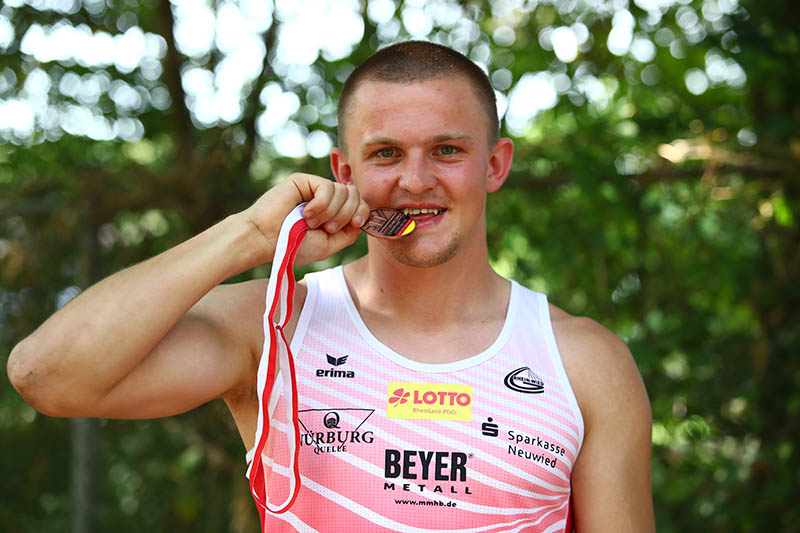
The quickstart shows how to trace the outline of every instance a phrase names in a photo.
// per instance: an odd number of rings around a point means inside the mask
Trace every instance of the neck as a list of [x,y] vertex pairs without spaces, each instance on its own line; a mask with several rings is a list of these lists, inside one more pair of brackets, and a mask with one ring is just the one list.
[[384,250],[374,249],[366,256],[347,266],[345,273],[354,302],[362,313],[389,316],[400,325],[411,324],[424,328],[435,328],[443,325],[504,315],[508,298],[509,284],[490,267],[485,242],[471,250],[463,250],[448,261],[436,266],[423,268],[410,266],[400,263]]

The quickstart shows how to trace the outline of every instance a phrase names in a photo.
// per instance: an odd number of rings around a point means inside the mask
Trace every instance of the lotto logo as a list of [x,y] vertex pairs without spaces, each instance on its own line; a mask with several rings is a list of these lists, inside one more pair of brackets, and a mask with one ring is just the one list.
[[458,420],[471,421],[472,393],[472,387],[467,385],[426,383],[410,383],[390,382],[387,388],[387,414],[389,418]]
[[407,402],[411,392],[405,392],[404,388],[399,388],[393,392],[389,400],[389,404],[403,404]]

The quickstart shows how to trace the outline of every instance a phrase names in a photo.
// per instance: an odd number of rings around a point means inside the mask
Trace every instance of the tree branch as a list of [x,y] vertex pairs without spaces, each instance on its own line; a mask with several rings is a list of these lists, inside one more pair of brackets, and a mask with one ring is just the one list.
[[[599,182],[617,181],[627,179],[641,186],[657,183],[670,182],[702,177],[705,170],[704,168],[686,168],[662,167],[638,174],[605,176],[598,178]],[[746,177],[754,179],[769,178],[787,178],[798,170],[786,164],[774,163],[769,163],[762,165],[749,164],[737,165],[722,165],[714,168],[714,176],[721,176],[735,174],[741,174]],[[554,173],[546,176],[532,178],[525,173],[511,171],[506,188],[530,190],[541,190],[569,184],[577,181],[573,175],[564,173]]]
[[172,102],[173,122],[178,142],[178,157],[182,167],[190,168],[192,159],[193,129],[188,108],[186,106],[186,96],[183,89],[180,70],[181,64],[181,59],[176,47],[174,36],[174,18],[169,0],[160,0],[158,7],[159,21],[159,30],[167,45],[164,69],[164,77]]
[[273,50],[276,40],[279,22],[273,9],[272,21],[270,27],[264,35],[265,54],[261,72],[254,85],[253,89],[247,99],[245,109],[246,119],[243,123],[246,139],[243,156],[240,163],[242,171],[246,171],[252,163],[255,150],[257,133],[255,124],[260,102],[259,100],[260,94],[268,81],[278,79],[271,65],[271,60],[274,56]]

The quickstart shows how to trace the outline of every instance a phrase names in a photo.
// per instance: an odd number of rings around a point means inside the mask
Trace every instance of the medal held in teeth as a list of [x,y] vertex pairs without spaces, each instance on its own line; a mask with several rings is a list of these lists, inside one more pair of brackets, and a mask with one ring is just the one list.
[[379,208],[370,211],[370,216],[364,224],[361,229],[370,235],[382,238],[399,238],[411,234],[415,228],[415,222],[411,217],[398,210],[390,208]]

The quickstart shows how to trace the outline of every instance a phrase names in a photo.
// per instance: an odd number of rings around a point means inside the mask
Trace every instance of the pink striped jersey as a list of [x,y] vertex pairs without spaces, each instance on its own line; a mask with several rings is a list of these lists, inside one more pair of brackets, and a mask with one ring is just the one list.
[[[511,293],[505,323],[495,342],[483,352],[452,363],[426,364],[410,360],[383,345],[365,326],[349,294],[341,267],[306,275],[308,292],[291,344],[296,370],[300,435],[299,465],[301,486],[295,503],[283,514],[265,513],[264,531],[330,531],[497,532],[501,531],[558,532],[567,530],[570,514],[571,472],[583,440],[583,420],[556,345],[546,297],[511,281]],[[284,502],[290,492],[290,429],[281,386],[275,386],[269,398],[270,433],[261,459],[270,502]],[[250,463],[254,449],[246,457]]]

